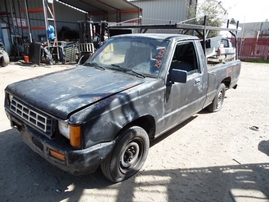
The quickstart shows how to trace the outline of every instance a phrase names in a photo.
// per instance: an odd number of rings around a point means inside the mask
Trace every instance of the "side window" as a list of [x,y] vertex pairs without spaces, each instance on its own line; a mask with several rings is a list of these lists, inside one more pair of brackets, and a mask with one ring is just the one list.
[[194,47],[192,42],[187,42],[185,43],[181,43],[177,44],[173,57],[173,59],[171,65],[171,69],[177,69],[184,70],[188,72],[188,75],[198,72],[199,72]]
[[224,47],[229,47],[228,44],[228,40],[221,40],[221,44],[222,43]]

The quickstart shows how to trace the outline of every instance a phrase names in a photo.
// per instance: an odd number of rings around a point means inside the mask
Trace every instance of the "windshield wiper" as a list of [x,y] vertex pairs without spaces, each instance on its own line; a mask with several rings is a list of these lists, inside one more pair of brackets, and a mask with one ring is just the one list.
[[101,66],[96,63],[86,63],[84,65],[86,66],[90,66],[94,67],[98,69],[105,70],[105,68]]
[[121,71],[125,72],[127,70],[125,68],[120,65],[116,64],[111,64],[109,68],[109,69]]
[[125,68],[117,64],[111,64],[111,66],[116,67],[118,68],[110,68],[113,69],[120,70],[122,71],[131,74],[129,73],[133,73],[138,76],[143,78],[147,77],[145,75],[136,71],[132,69],[129,68],[133,66],[133,64],[129,65],[128,68]]
[[111,66],[115,67],[122,68],[120,65],[116,64],[111,64]]
[[146,78],[146,75],[143,74],[136,71],[132,69],[133,70],[127,71],[127,73],[131,73],[131,72],[136,74],[134,75],[136,75],[142,78]]

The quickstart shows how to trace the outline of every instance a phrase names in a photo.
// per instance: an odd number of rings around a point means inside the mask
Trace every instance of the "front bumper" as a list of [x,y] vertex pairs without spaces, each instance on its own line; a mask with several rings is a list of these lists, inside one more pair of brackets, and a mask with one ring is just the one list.
[[[116,141],[101,143],[85,149],[76,150],[66,143],[59,140],[52,140],[35,130],[29,126],[10,115],[10,114],[7,110],[6,113],[11,122],[11,126],[18,131],[21,135],[22,140],[28,145],[31,149],[39,154],[49,162],[54,165],[63,170],[75,175],[80,175],[89,173],[93,173],[97,169],[101,162],[111,151]],[[66,160],[61,160],[54,157],[50,154],[50,150],[63,154]]]

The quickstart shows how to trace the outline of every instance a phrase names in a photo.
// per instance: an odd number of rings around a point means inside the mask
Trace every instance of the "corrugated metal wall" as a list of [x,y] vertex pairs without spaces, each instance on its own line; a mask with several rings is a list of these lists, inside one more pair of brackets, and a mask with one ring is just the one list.
[[108,11],[106,14],[90,15],[91,20],[94,21],[101,21],[105,20],[109,22],[113,22],[113,23],[125,21],[131,20],[139,17],[138,12],[139,11],[135,12],[117,13],[117,11],[115,10],[111,11]]
[[133,4],[141,8],[142,8],[142,23],[145,24],[165,24],[170,22],[171,20],[171,23],[176,23],[187,19],[187,7],[186,2],[190,2],[189,1],[183,0],[147,0],[145,1],[129,1]]
[[[55,1],[54,0],[54,4],[57,30],[58,32],[64,25],[72,30],[78,30],[78,21],[82,21],[85,20],[85,14],[83,13],[68,7]],[[15,9],[15,12],[13,17],[21,18],[24,22],[27,22],[27,20],[25,12],[20,12],[21,10],[25,10],[24,1],[22,0],[16,0],[14,6],[10,7],[8,3],[8,8],[7,12],[10,12],[11,8],[11,7]],[[31,12],[33,13],[29,13],[29,16],[31,27],[38,27],[45,26],[44,12]],[[42,0],[28,0],[28,10],[34,9],[41,8],[43,7]],[[47,31],[43,30],[31,30],[32,34],[33,40],[37,41],[41,40],[40,39],[39,35],[45,35]],[[1,11],[5,11],[5,6],[4,1],[1,1],[0,4]],[[23,29],[23,34],[24,36],[28,36],[29,34],[27,29]],[[21,34],[21,30],[18,30],[16,34],[22,35]],[[3,16],[1,17],[7,21],[7,16]],[[51,22],[49,23],[53,25],[53,21],[49,21]]]
[[[175,23],[185,20],[187,16],[187,9],[186,2],[190,3],[190,0],[143,0],[139,1],[135,0],[130,2],[138,7],[142,8],[142,24],[165,24],[170,22]],[[54,1],[55,13],[56,14],[57,30],[58,31],[64,26],[69,28],[72,30],[78,30],[78,21],[82,21],[85,20],[85,14]],[[105,15],[92,16],[92,20],[96,21],[99,20],[106,20],[110,22],[122,21],[126,21],[138,18],[138,12],[131,12],[121,13],[113,12],[109,12]],[[38,27],[45,26],[44,15],[43,11],[38,13],[29,13],[30,23],[32,27]],[[20,10],[25,9],[24,4],[24,0],[16,0],[8,2],[15,2],[16,12],[16,17],[24,19],[24,22],[26,22],[26,16],[25,12],[18,12]],[[28,10],[38,8],[43,8],[42,0],[27,0],[28,4]],[[40,35],[45,35],[47,31],[43,30],[32,30],[32,38],[36,41],[40,41]],[[4,1],[2,0],[0,2],[0,11],[5,11]],[[29,34],[27,29],[23,29],[23,36],[28,36]],[[10,12],[10,8],[8,5],[8,12]],[[130,23],[136,23],[139,21],[134,21]],[[15,34],[22,35],[19,32]],[[20,17],[19,13],[22,15]],[[20,5],[20,8],[17,7]]]
[[[55,14],[57,30],[59,32],[60,29],[64,26],[69,28],[72,30],[77,30],[78,28],[78,21],[83,21],[85,18],[85,14],[61,4],[54,1]],[[44,17],[44,13],[33,13],[28,15],[31,21],[31,26],[44,26],[45,24]],[[28,0],[28,9],[37,8],[42,8],[42,0]],[[32,31],[33,37],[34,39],[39,40],[37,35],[46,34],[44,30],[34,30]],[[53,21],[49,21],[51,25],[53,25]]]

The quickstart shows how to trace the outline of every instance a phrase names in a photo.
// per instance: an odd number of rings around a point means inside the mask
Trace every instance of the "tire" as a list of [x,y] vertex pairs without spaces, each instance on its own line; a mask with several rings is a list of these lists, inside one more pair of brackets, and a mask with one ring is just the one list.
[[222,108],[225,95],[226,86],[222,83],[221,83],[219,87],[218,91],[212,102],[207,108],[210,112],[216,112],[221,110]]
[[1,66],[4,67],[8,65],[10,61],[9,58],[8,54],[4,51],[2,51]]
[[120,132],[119,136],[116,141],[115,145],[112,151],[109,155],[101,164],[101,169],[103,173],[110,181],[115,182],[119,182],[129,178],[137,173],[141,169],[145,162],[148,154],[149,146],[149,139],[148,135],[144,129],[140,127],[136,126],[132,126]]

